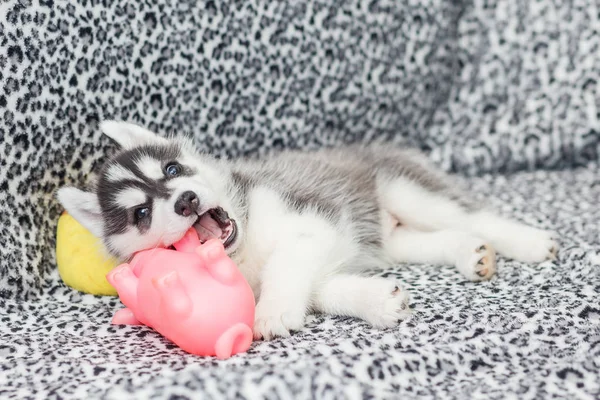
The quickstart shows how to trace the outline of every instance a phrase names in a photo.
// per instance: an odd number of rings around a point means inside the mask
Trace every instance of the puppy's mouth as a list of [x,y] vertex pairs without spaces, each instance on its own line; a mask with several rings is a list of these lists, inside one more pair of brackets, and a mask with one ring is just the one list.
[[193,226],[198,234],[199,239],[203,243],[211,239],[217,239],[221,241],[226,249],[229,247],[236,241],[238,229],[235,220],[229,217],[226,211],[220,207],[216,207],[198,216],[198,218]]

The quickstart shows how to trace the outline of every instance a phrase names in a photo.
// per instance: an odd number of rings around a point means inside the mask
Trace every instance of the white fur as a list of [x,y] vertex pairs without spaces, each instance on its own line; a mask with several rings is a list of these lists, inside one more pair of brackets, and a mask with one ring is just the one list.
[[112,165],[108,168],[106,176],[109,181],[116,182],[126,180],[141,181],[141,179],[128,170],[119,165]]
[[476,281],[490,278],[495,273],[495,253],[493,247],[484,240],[462,231],[444,230],[429,232],[425,232],[406,227],[402,227],[395,230],[384,242],[384,246],[387,252],[396,260],[403,262],[441,264],[454,265],[464,276],[471,280]]
[[408,304],[409,296],[407,291],[403,289],[400,282],[389,279],[340,274],[327,279],[315,292],[313,307],[318,311],[331,314],[357,317],[365,320],[377,327],[385,328],[395,326],[399,321],[410,316]]
[[[501,254],[526,262],[541,262],[548,259],[553,259],[558,248],[552,233],[533,228],[498,216],[487,211],[468,213],[456,203],[444,197],[430,192],[405,178],[401,178],[381,187],[379,194],[383,208],[402,224],[416,230],[425,231],[453,231],[472,237],[466,242],[487,243],[491,250],[497,249]],[[456,251],[456,245],[448,232],[440,235],[432,235],[425,239],[411,238],[422,242],[421,249],[427,246],[431,249],[428,253],[422,253],[420,262],[433,262],[450,263],[447,256],[441,258],[441,252]],[[463,245],[461,252],[467,251],[471,252],[474,245]],[[393,258],[402,261],[403,254],[395,254]],[[396,251],[404,251],[411,246],[404,246]],[[468,268],[464,273],[469,276]],[[408,257],[407,261],[411,261],[413,257]],[[411,240],[405,237],[404,240]]]
[[161,164],[156,160],[146,156],[141,156],[135,163],[137,167],[138,167],[142,174],[151,179],[157,180],[164,177],[163,172],[163,168]]
[[100,214],[100,206],[95,194],[71,187],[62,187],[57,193],[57,197],[59,201],[71,215],[95,236],[100,237],[103,235],[103,221]]
[[453,227],[458,228],[464,223],[466,212],[457,204],[440,195],[432,193],[408,179],[404,178],[399,178],[391,182],[379,184],[379,196],[383,208],[398,219],[403,224],[421,230],[430,231],[450,228]]
[[541,262],[550,259],[554,259],[559,246],[554,239],[555,235],[553,232],[549,232],[537,229],[500,217],[489,212],[480,212],[473,215],[468,218],[470,231],[488,239],[499,252],[505,256],[525,262]]
[[130,149],[140,145],[158,143],[158,144],[167,143],[166,139],[158,136],[152,132],[136,124],[117,121],[103,121],[99,126],[102,132],[119,144],[124,149]]
[[117,204],[127,208],[130,208],[138,206],[142,204],[147,200],[146,195],[142,190],[134,188],[126,188],[126,189],[119,191],[116,196],[115,201]]
[[267,188],[259,187],[249,195],[249,224],[243,251],[239,256],[239,267],[253,288],[258,299],[256,311],[255,337],[269,339],[275,336],[288,336],[290,330],[296,330],[302,327],[312,299],[312,294],[318,282],[339,271],[347,260],[351,258],[356,247],[350,234],[338,231],[329,221],[310,211],[299,213],[290,211],[282,198]]

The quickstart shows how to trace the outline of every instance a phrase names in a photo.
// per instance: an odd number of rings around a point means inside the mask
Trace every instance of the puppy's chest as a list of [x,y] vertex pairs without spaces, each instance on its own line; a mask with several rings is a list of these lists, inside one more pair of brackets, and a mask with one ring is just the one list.
[[[253,289],[255,296],[259,296],[261,279],[265,265],[270,262],[272,255],[279,249],[289,249],[299,236],[311,232],[321,232],[330,226],[329,222],[310,212],[299,212],[290,208],[278,193],[265,187],[259,187],[252,190],[248,196],[248,211],[247,222],[243,234],[243,242],[234,258],[240,270]],[[286,254],[277,256],[277,262],[284,262]],[[279,268],[276,264],[269,268]]]
[[247,222],[243,232],[243,242],[235,257],[238,267],[254,291],[255,296],[259,296],[261,277],[263,268],[281,241],[285,239],[286,233],[290,228],[290,214],[282,198],[276,193],[268,189],[259,187],[251,191],[248,195],[248,209]]
[[268,257],[261,257],[261,255],[254,252],[245,251],[236,256],[235,260],[240,271],[250,286],[256,298],[260,295],[260,289],[262,268]]

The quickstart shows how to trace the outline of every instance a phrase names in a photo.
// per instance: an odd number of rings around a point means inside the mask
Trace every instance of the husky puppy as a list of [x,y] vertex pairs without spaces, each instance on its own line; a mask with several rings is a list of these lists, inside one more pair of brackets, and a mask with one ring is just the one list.
[[60,188],[57,198],[71,215],[102,240],[109,252],[125,261],[139,250],[174,244],[193,225],[202,240],[219,238],[254,290],[257,301],[255,338],[284,337],[304,326],[307,313],[313,311],[362,318],[377,327],[390,327],[409,315],[408,294],[396,280],[364,276],[365,269],[383,268],[394,262],[452,264],[467,280],[478,281],[490,279],[496,271],[495,252],[525,262],[541,262],[555,257],[557,246],[551,234],[498,216],[474,203],[468,194],[460,193],[449,178],[432,168],[424,157],[413,151],[386,147],[353,147],[306,152],[285,152],[260,160],[218,160],[206,154],[198,154],[189,140],[163,138],[138,125],[107,120],[100,125],[101,130],[120,145],[122,151],[104,165],[92,190],[86,191],[71,187]]

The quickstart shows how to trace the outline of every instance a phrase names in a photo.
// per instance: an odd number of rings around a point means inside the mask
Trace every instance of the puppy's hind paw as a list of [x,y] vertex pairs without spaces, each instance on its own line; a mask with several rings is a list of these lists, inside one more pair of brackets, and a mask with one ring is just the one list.
[[520,226],[513,234],[501,241],[498,248],[500,253],[510,258],[523,262],[539,263],[548,260],[556,260],[559,247],[555,239],[557,234],[551,232],[537,229],[525,226]]
[[481,281],[490,279],[496,273],[496,254],[492,246],[480,239],[474,238],[468,238],[460,248],[456,264],[457,269],[467,278],[472,281]]

